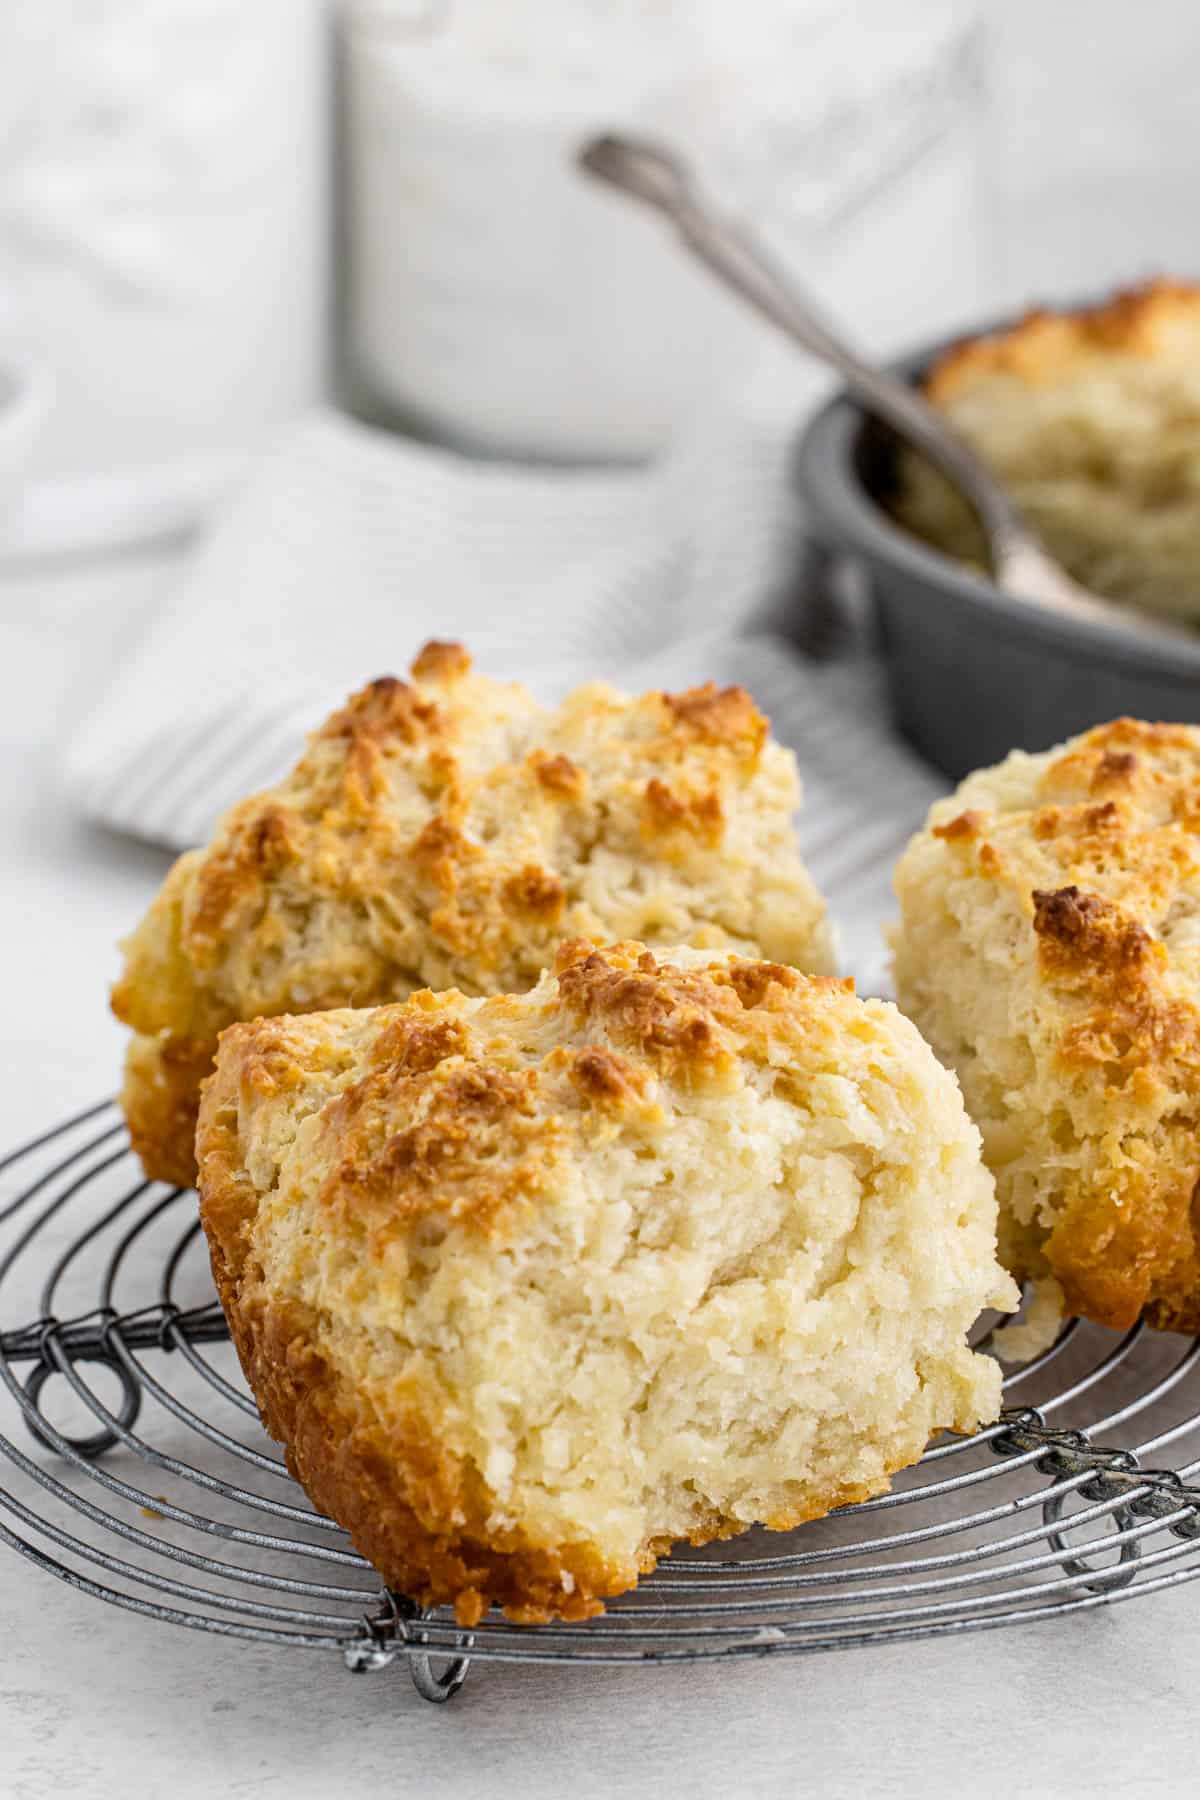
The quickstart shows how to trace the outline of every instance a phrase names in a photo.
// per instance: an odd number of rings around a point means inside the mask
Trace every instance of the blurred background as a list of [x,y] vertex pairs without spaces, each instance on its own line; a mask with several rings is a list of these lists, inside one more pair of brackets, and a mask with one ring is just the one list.
[[112,949],[172,853],[203,834],[224,802],[279,773],[339,689],[403,663],[431,632],[467,635],[482,665],[549,690],[597,673],[635,684],[714,676],[751,682],[800,753],[809,791],[806,828],[817,878],[863,904],[848,922],[852,966],[874,979],[888,856],[946,776],[891,739],[889,701],[870,630],[827,631],[838,575],[809,543],[789,472],[800,430],[832,383],[690,265],[659,220],[580,175],[573,157],[590,132],[615,127],[655,134],[684,151],[726,208],[747,219],[864,347],[890,356],[1027,307],[1101,295],[1156,272],[1200,274],[1195,195],[1200,10],[1186,1],[862,0],[505,0],[44,0],[0,9],[0,797],[0,943],[25,996],[94,994],[94,1016],[65,1042],[49,1023],[25,1067],[57,1111],[92,1093],[113,1060],[102,997]]
[[1134,13],[1117,1],[866,0],[851,10],[828,0],[641,0],[507,0],[255,0],[43,0],[0,12],[0,350],[5,380],[3,549],[8,559],[201,523],[237,465],[277,425],[330,398],[471,450],[573,461],[651,456],[765,352],[765,334],[687,265],[652,221],[578,181],[570,151],[598,123],[642,126],[682,145],[871,349],[890,351],[1030,302],[1092,294],[1165,268],[1187,273],[1195,258],[1193,79],[1200,17],[1187,0],[1158,0]]

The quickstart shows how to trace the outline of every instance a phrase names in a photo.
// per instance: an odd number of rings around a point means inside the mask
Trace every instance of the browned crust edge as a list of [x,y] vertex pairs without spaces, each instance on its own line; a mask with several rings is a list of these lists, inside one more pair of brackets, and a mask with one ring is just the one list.
[[[1088,1084],[1097,1099],[1119,1109],[1125,1091],[1151,1097],[1158,1081],[1182,1082],[1190,1095],[1200,1094],[1200,1008],[1169,988],[1165,950],[1131,910],[1072,881],[1043,889],[1015,884],[1036,941],[1040,977],[1065,1002],[1075,1002],[1056,1052],[1067,1082]],[[1069,1313],[1124,1331],[1141,1318],[1154,1329],[1192,1334],[1200,1330],[1200,1155],[1106,1167],[1059,1196],[1063,1208],[1038,1242],[1007,1250],[1007,1266],[1017,1280],[1057,1278]],[[1196,749],[1200,736],[1193,727],[1123,717],[1095,726],[1046,762],[1040,778],[1046,791],[1065,773],[1082,799],[1032,801],[1027,809],[1032,833],[1063,846],[1120,845],[1121,802],[1136,792],[1147,752]],[[1004,876],[1004,858],[988,837],[988,814],[969,808],[930,829],[949,854],[969,860],[983,876]],[[1194,1128],[1185,1116],[1178,1127],[1185,1144],[1191,1144]],[[1192,830],[1190,801],[1182,816]]]
[[925,391],[937,405],[946,405],[979,379],[1005,373],[1031,383],[1047,383],[1061,376],[1080,355],[1099,350],[1154,356],[1159,332],[1185,315],[1195,320],[1200,331],[1200,287],[1177,279],[1161,277],[1118,291],[1096,305],[1063,312],[1036,306],[1005,331],[961,339],[940,356],[924,378]]
[[[1085,1004],[1065,1035],[1058,1054],[1068,1077],[1103,1082],[1118,1104],[1124,1088],[1152,1090],[1161,1068],[1200,1069],[1200,1026],[1194,1006],[1171,997],[1162,984],[1166,954],[1137,918],[1106,898],[1069,884],[1057,889],[1032,891],[1033,924],[1043,980]],[[1142,1314],[1159,1329],[1189,1329],[1200,1315],[1200,1280],[1194,1199],[1196,1166],[1170,1171],[1130,1163],[1077,1193],[1041,1248],[1072,1310],[1115,1329],[1126,1329]]]
[[154,1038],[135,1035],[128,1044],[120,1102],[132,1145],[148,1178],[186,1187],[195,1186],[197,1170],[193,1147],[196,1130],[201,1084],[212,1072],[217,1039],[197,1040],[175,1037],[165,1032]]

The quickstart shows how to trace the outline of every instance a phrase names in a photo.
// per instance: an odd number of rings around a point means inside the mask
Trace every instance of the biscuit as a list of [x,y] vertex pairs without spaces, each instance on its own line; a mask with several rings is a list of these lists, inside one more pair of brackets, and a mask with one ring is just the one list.
[[[1065,313],[1035,312],[1008,331],[959,344],[935,365],[926,383],[928,396],[987,462],[1052,555],[1091,591],[1142,609],[1187,618],[1200,617],[1200,289],[1160,280],[1089,309]],[[966,562],[987,566],[987,557],[977,523],[961,497],[931,465],[908,453],[901,457],[896,514],[911,530]]]
[[997,767],[972,774],[951,797],[936,804],[895,872],[902,917],[894,945],[897,998],[945,1063],[956,1070],[998,1186],[1001,1258],[1018,1277],[1059,1282],[1067,1310],[1120,1329],[1142,1316],[1161,1328],[1200,1331],[1200,1134],[1200,729],[1121,719],[1038,756],[1016,752]]
[[112,994],[113,1009],[134,1031],[122,1100],[131,1136],[148,1175],[187,1184],[194,1178],[193,1142],[199,1082],[211,1067],[218,1031],[243,1018],[396,1001],[425,985],[476,994],[515,992],[533,985],[564,936],[734,947],[822,973],[832,969],[832,946],[822,901],[800,859],[792,818],[801,797],[793,755],[770,739],[767,721],[744,690],[713,686],[631,698],[602,683],[581,687],[554,710],[539,705],[524,689],[475,674],[461,646],[432,643],[418,655],[408,683],[385,677],[365,687],[315,733],[295,771],[276,787],[231,809],[208,847],[182,856],[125,949],[125,969]]
[[593,1615],[681,1538],[698,1544],[762,1522],[780,1530],[883,1491],[939,1426],[965,1430],[997,1413],[1000,1370],[964,1340],[981,1308],[1016,1298],[995,1260],[993,1188],[955,1082],[892,1005],[857,1000],[849,984],[730,954],[573,943],[531,993],[482,999],[425,991],[383,1008],[260,1020],[225,1031],[197,1130],[201,1208],[218,1289],[261,1416],[316,1505],[344,1525],[390,1586],[426,1604],[452,1603],[464,1625],[495,1603],[525,1622]]

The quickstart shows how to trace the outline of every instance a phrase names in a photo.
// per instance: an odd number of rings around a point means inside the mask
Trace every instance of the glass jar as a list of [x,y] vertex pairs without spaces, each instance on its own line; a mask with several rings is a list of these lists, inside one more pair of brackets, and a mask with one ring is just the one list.
[[309,404],[325,388],[328,362],[328,11],[321,0],[38,0],[0,8],[0,349],[37,372],[50,397],[26,467],[23,493],[2,520],[0,549],[79,548],[79,542],[183,523],[276,422]]
[[732,7],[724,0],[515,0],[501,9],[482,0],[350,0],[345,9],[349,364],[364,402],[386,417],[471,449],[567,460],[643,458],[664,447],[705,403],[763,357],[764,332],[692,265],[658,219],[580,176],[573,161],[580,142],[604,127],[652,131],[681,146],[734,207],[750,213],[851,325],[875,346],[933,334],[974,312],[979,291],[977,164],[979,75],[978,10],[957,0],[871,0],[850,10],[834,0],[791,0]]

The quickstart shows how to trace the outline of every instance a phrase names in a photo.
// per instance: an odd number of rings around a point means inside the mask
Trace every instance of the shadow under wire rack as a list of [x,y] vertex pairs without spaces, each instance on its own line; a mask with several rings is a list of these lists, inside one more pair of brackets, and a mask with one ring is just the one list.
[[105,1101],[0,1159],[0,1539],[39,1568],[87,1594],[151,1618],[227,1637],[336,1654],[356,1673],[405,1664],[423,1698],[443,1702],[460,1688],[470,1661],[592,1666],[814,1654],[1043,1620],[1151,1594],[1200,1575],[1200,1415],[1196,1377],[1200,1343],[1135,1327],[1122,1337],[1072,1320],[1045,1354],[1008,1374],[1002,1419],[971,1437],[945,1437],[885,1495],[783,1535],[762,1532],[673,1556],[595,1621],[522,1627],[492,1613],[470,1631],[385,1589],[336,1524],[312,1510],[260,1426],[213,1293],[193,1195],[143,1179],[114,1105]]

